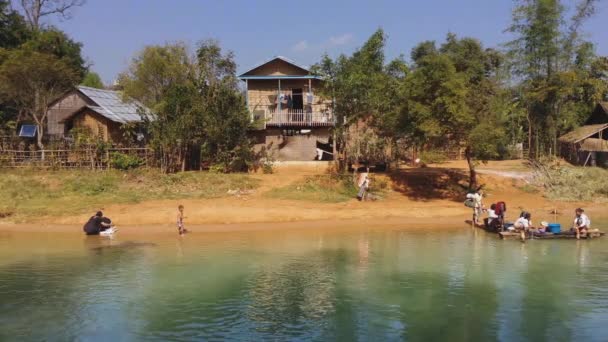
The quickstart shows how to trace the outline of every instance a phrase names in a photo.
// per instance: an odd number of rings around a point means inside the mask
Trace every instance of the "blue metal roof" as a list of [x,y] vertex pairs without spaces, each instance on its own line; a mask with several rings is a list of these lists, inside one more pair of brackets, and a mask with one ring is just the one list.
[[97,105],[93,106],[87,106],[94,111],[112,121],[119,123],[137,122],[142,120],[141,115],[144,113],[150,113],[147,108],[137,101],[133,100],[125,101],[123,98],[122,93],[115,91],[94,88],[82,86],[78,86],[78,90],[93,101]]

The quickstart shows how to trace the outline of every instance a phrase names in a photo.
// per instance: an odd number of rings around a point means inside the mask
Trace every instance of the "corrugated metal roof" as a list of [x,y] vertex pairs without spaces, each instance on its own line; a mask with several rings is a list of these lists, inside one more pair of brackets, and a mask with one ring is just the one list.
[[110,120],[119,123],[137,122],[142,120],[141,115],[144,113],[150,113],[148,109],[136,100],[127,101],[123,100],[122,92],[99,89],[83,86],[78,86],[78,90],[93,101],[98,106],[86,106]]
[[258,64],[244,72],[239,75],[239,79],[240,78],[244,76],[248,73],[260,67],[277,59],[278,59],[295,66],[306,71],[306,72],[310,72],[309,68],[306,66],[301,65],[290,59],[286,57],[282,56],[278,55],[280,56],[275,56],[259,64]]
[[597,124],[595,125],[588,125],[582,126],[562,136],[558,139],[560,142],[569,143],[577,143],[607,128],[608,128],[608,124]]

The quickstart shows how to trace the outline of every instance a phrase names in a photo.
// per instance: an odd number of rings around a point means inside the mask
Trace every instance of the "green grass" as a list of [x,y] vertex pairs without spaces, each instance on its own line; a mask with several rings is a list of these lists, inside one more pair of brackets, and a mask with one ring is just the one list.
[[547,197],[558,200],[575,201],[587,201],[604,202],[608,201],[608,170],[595,167],[560,167],[549,170],[541,176],[541,182],[545,187]]
[[351,175],[318,175],[307,177],[301,181],[296,182],[287,186],[273,189],[268,192],[264,195],[271,198],[284,199],[327,203],[338,203],[347,201],[356,198],[358,190],[353,184]]
[[221,174],[202,172],[187,172],[167,175],[154,170],[139,169],[127,172],[115,171],[52,171],[30,170],[0,170],[0,219],[9,217],[17,221],[36,216],[56,216],[86,212],[112,204],[122,204],[137,203],[145,200],[164,199],[215,198],[226,196],[229,189],[255,189],[259,182],[245,174]]

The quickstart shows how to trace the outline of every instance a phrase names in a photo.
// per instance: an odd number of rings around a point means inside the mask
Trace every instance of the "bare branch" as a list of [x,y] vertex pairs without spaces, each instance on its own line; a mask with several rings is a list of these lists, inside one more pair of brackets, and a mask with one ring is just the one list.
[[21,6],[27,20],[32,29],[37,30],[41,27],[41,18],[52,15],[57,15],[64,19],[71,19],[71,11],[73,8],[83,6],[87,0],[20,0]]

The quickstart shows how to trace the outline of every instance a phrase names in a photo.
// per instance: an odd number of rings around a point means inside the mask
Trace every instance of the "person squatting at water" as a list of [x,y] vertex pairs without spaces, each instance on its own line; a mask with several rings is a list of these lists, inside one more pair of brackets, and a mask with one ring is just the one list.
[[98,235],[102,232],[112,227],[111,219],[104,217],[102,212],[98,211],[95,215],[90,218],[84,226],[83,229],[86,235]]
[[518,219],[515,221],[514,226],[515,230],[520,232],[520,234],[522,242],[524,242],[525,241],[526,233],[530,231],[531,229],[535,229],[532,226],[531,215],[529,212],[523,211]]
[[180,236],[183,235],[188,232],[185,228],[184,225],[184,217],[185,219],[184,212],[184,207],[183,205],[179,205],[178,208],[177,220],[177,224],[178,232]]
[[583,208],[577,208],[575,211],[575,218],[573,223],[573,227],[574,228],[570,229],[576,233],[576,239],[580,239],[582,233],[586,237],[590,228],[591,222],[588,216],[584,212]]

